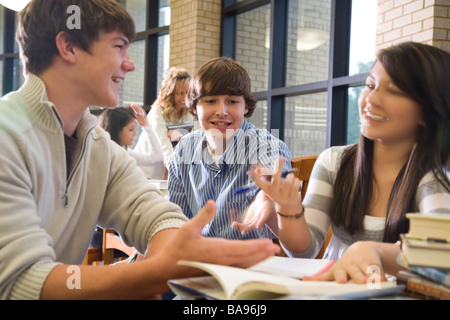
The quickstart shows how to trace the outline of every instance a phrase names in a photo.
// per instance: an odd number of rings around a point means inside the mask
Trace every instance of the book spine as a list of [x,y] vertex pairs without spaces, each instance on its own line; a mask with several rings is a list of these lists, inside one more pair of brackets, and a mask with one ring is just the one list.
[[448,270],[433,268],[425,267],[413,266],[409,266],[409,269],[414,272],[427,278],[442,284],[448,287],[450,287],[450,271]]
[[450,290],[440,286],[435,286],[426,282],[425,282],[420,279],[408,279],[406,288],[411,291],[417,293],[421,294],[438,299],[446,300],[450,300]]

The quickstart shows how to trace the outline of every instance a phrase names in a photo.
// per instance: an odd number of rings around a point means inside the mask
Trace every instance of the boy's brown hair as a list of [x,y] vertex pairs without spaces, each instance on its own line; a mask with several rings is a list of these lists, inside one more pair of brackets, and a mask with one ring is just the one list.
[[252,115],[256,107],[256,100],[253,95],[251,89],[251,80],[246,70],[237,62],[229,58],[223,57],[219,57],[210,60],[202,65],[196,73],[191,81],[187,95],[187,106],[193,115],[197,117],[193,112],[197,105],[199,99],[204,96],[225,95],[243,96],[245,100],[248,111],[244,116],[248,118]]
[[[20,47],[21,56],[26,73],[30,72],[38,75],[52,64],[53,59],[58,53],[56,45],[56,36],[61,32],[66,32],[75,46],[88,52],[92,43],[98,39],[100,31],[111,32],[115,30],[121,30],[131,43],[135,33],[135,25],[132,17],[120,4],[113,0],[32,0],[20,13],[16,37]],[[79,17],[80,23],[79,28],[74,28],[68,23],[73,13],[70,9],[71,5],[79,8]]]

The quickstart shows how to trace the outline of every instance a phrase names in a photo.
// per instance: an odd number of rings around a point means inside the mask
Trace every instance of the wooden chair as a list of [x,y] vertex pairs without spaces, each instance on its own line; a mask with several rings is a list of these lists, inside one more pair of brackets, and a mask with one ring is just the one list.
[[[319,157],[315,156],[310,156],[306,157],[299,157],[291,159],[291,164],[292,168],[296,170],[294,174],[296,178],[298,178],[301,182],[301,191],[302,199],[305,197],[310,178],[310,176],[316,160]],[[281,256],[285,256],[285,254],[282,250],[279,255]],[[278,238],[275,243],[279,244]]]
[[[305,157],[299,157],[291,159],[291,167],[297,169],[294,174],[296,178],[298,178],[301,182],[302,187],[301,192],[302,198],[304,199],[306,194],[311,174],[313,168],[318,156],[309,156]],[[323,256],[326,248],[327,247],[332,235],[332,229],[330,225],[327,234],[321,249],[319,253],[316,258],[320,260]],[[285,255],[283,252],[279,255],[283,256]]]
[[292,168],[296,169],[296,173],[295,171],[294,176],[300,180],[302,184],[302,188],[301,193],[303,198],[305,197],[310,178],[311,173],[315,163],[318,157],[316,156],[310,156],[306,157],[300,157],[291,159],[291,162]]
[[[101,264],[105,265],[109,265],[115,262],[115,258],[116,249],[128,256],[130,256],[136,252],[135,248],[127,246],[123,242],[113,229],[103,229],[103,239],[102,248],[96,248],[90,247],[87,253],[83,262],[84,265],[97,265]],[[120,261],[125,258],[119,258]]]
[[[315,163],[318,157],[316,156],[311,156],[307,157],[300,157],[291,159],[292,167],[297,169],[295,175],[302,183],[302,198],[305,197],[310,178],[311,173]],[[320,260],[323,256],[333,233],[330,225],[325,238],[324,243],[319,253],[316,258]]]
[[133,247],[130,247],[124,244],[120,237],[116,235],[115,231],[111,229],[105,229],[103,233],[103,238],[102,259],[104,264],[107,265],[114,263],[115,255],[115,250],[118,250],[124,253],[128,256],[131,256],[137,250]]
[[82,264],[85,265],[94,265],[99,264],[100,261],[102,261],[102,249],[93,247],[89,247]]
[[333,234],[332,228],[331,225],[330,226],[325,237],[325,239],[321,249],[316,257],[316,259],[322,259],[326,249]]

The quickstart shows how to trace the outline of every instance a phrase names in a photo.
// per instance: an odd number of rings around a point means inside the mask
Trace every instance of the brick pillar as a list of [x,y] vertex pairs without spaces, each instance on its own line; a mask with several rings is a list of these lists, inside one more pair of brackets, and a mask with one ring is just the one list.
[[377,50],[386,47],[405,41],[414,41],[429,44],[441,48],[450,52],[450,0],[378,0]]
[[192,74],[206,61],[219,55],[220,51],[221,27],[221,0],[171,0],[170,49],[170,66],[184,67]]

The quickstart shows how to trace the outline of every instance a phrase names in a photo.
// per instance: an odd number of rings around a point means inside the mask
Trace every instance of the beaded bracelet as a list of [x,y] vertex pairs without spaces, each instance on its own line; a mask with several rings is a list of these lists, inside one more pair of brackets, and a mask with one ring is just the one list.
[[299,214],[293,215],[285,215],[277,211],[276,213],[281,217],[286,218],[290,220],[298,219],[302,217],[304,215],[305,209],[302,203],[302,210]]

